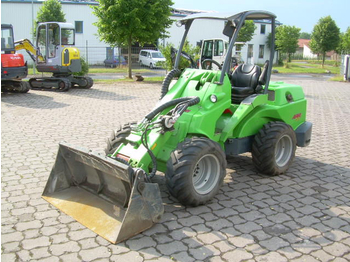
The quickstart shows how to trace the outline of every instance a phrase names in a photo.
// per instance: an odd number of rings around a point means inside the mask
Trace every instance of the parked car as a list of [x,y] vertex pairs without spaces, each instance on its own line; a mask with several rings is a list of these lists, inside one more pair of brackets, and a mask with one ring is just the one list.
[[[106,67],[108,67],[115,68],[116,66],[123,65],[127,65],[127,62],[123,56],[115,56],[112,58],[104,60],[104,63]],[[119,60],[120,57],[120,62]]]
[[148,66],[151,68],[162,67],[163,61],[164,63],[166,59],[165,58],[160,51],[152,50],[141,50],[139,54],[139,62],[140,66],[144,66],[142,65]]

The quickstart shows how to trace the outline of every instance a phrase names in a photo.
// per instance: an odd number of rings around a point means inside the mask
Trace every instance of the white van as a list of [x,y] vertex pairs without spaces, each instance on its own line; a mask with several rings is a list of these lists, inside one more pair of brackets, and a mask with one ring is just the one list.
[[166,60],[160,51],[152,50],[141,50],[139,54],[139,62],[140,66],[144,66],[142,65],[149,66],[152,70],[152,68],[161,67],[163,62]]

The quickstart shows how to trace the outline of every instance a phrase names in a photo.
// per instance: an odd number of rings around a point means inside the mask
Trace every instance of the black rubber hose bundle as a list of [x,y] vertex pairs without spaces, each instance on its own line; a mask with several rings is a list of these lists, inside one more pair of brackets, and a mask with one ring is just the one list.
[[162,99],[167,93],[169,89],[169,86],[171,82],[174,77],[177,77],[181,75],[181,70],[177,69],[174,69],[170,71],[164,79],[162,84],[161,95],[160,99]]
[[150,121],[151,120],[159,113],[165,109],[169,107],[174,106],[180,103],[189,101],[187,102],[190,104],[187,106],[191,106],[196,104],[200,101],[199,97],[181,97],[167,102],[159,106],[146,115],[145,118]]
[[[178,109],[178,113],[181,115],[189,106],[192,106],[199,103],[201,98],[197,97],[181,97],[183,98],[178,98],[165,103],[161,105],[145,116],[146,119],[150,121],[151,120],[159,113],[165,109],[171,106],[175,106],[176,104],[175,110]],[[150,123],[148,123],[141,137],[141,141],[143,145],[147,150],[152,160],[153,166],[152,170],[149,176],[151,177],[152,179],[155,174],[157,170],[157,161],[155,156],[152,151],[148,148],[147,134],[149,130]]]

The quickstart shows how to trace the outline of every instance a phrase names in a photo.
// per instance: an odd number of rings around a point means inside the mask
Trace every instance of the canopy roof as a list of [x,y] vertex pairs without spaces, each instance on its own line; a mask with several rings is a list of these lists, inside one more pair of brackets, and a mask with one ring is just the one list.
[[224,20],[232,20],[244,18],[247,20],[260,20],[267,19],[276,18],[276,15],[270,12],[261,10],[254,10],[250,11],[246,11],[235,14],[229,13],[205,13],[195,14],[187,16],[179,21],[182,25],[187,23],[187,21],[198,19],[203,19]]

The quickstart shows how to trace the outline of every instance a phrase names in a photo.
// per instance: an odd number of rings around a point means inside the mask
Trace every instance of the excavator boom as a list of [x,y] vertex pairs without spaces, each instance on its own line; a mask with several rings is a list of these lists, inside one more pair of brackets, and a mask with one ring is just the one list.
[[44,58],[41,54],[39,50],[35,47],[29,39],[22,39],[14,42],[16,51],[21,50],[26,50],[26,51],[30,56],[34,62],[44,62]]

